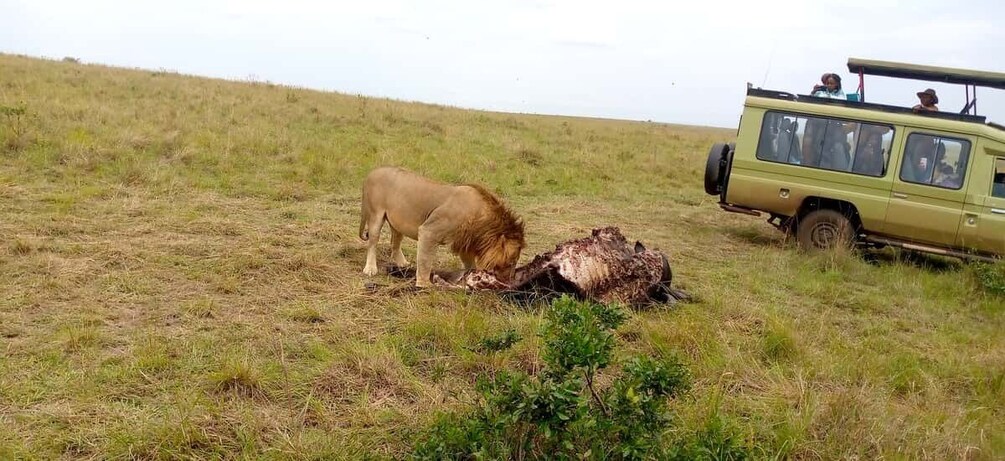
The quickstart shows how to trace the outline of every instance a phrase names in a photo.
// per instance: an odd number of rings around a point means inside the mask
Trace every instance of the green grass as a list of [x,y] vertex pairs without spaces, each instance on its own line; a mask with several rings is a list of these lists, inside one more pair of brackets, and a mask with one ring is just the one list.
[[[471,402],[475,376],[488,370],[538,368],[540,308],[511,305],[491,294],[400,290],[408,283],[380,275],[375,294],[364,287],[364,251],[357,242],[359,187],[367,170],[383,163],[400,165],[442,180],[480,182],[499,192],[527,222],[528,246],[522,260],[606,224],[669,254],[677,284],[697,296],[697,303],[635,312],[617,336],[622,348],[632,353],[671,352],[684,358],[695,376],[694,398],[675,403],[683,429],[714,434],[727,423],[759,457],[805,459],[993,459],[1005,456],[1005,304],[994,268],[973,268],[948,260],[881,251],[869,261],[855,254],[805,255],[763,221],[722,212],[700,187],[704,157],[713,142],[732,139],[732,130],[621,121],[491,113],[318,92],[260,83],[243,83],[0,55],[0,107],[25,109],[0,113],[0,459],[348,458],[401,456],[437,413]],[[510,329],[523,339],[504,351],[479,350],[478,343]],[[405,242],[406,257],[414,261],[415,242]],[[442,265],[461,265],[441,251]]]

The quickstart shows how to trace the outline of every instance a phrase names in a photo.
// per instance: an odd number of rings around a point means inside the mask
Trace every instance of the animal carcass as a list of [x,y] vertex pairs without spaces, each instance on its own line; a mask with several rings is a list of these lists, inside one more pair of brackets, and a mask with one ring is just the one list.
[[434,273],[432,281],[439,286],[462,287],[472,290],[496,290],[519,300],[532,300],[567,293],[582,298],[607,303],[620,303],[636,305],[683,300],[691,300],[689,295],[670,286],[672,274],[667,258],[661,253],[646,249],[640,242],[630,245],[617,227],[605,227],[592,230],[591,236],[561,243],[552,251],[538,255],[529,263],[517,268],[514,279],[508,284],[501,281],[490,272],[475,270],[451,275]]

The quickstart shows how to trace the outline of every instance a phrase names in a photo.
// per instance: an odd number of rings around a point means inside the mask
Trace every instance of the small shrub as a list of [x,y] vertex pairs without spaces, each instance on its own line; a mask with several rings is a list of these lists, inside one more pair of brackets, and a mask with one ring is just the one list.
[[[601,444],[591,447],[591,452],[604,453],[603,459],[611,458],[638,459],[651,457],[662,452],[667,445],[658,435],[671,425],[672,421],[667,405],[667,399],[681,396],[690,390],[690,375],[686,368],[675,359],[656,360],[647,356],[630,359],[625,365],[623,374],[605,394],[606,407],[610,409],[610,414],[600,418],[601,427],[608,437],[600,439]],[[664,458],[667,452],[658,457]]]
[[1005,296],[1005,263],[999,263],[993,264],[980,262],[972,265],[972,271],[980,286],[987,293],[997,296]]
[[29,114],[26,104],[22,102],[15,106],[10,106],[0,105],[0,139],[8,152],[17,152],[23,149],[27,144],[27,121]]
[[614,346],[614,337],[613,330],[622,324],[627,317],[623,311],[600,304],[592,303],[580,303],[566,295],[554,302],[546,315],[546,322],[542,333],[545,343],[544,359],[557,372],[570,372],[579,367],[584,367],[589,374],[607,366],[611,359]]
[[517,151],[516,155],[516,159],[530,166],[537,167],[542,165],[543,161],[543,157],[540,153],[532,149],[524,148]]
[[476,388],[480,397],[476,406],[468,411],[440,415],[432,426],[414,445],[411,457],[415,459],[712,459],[744,459],[747,451],[729,433],[716,425],[687,437],[673,430],[669,399],[681,397],[689,391],[691,379],[687,368],[675,358],[636,357],[625,360],[620,373],[607,388],[600,389],[594,384],[597,372],[616,362],[614,330],[626,320],[625,312],[615,307],[575,300],[565,295],[552,303],[540,334],[543,340],[545,368],[534,376],[521,372],[503,371],[492,377],[480,376]]
[[522,338],[514,329],[509,329],[499,335],[493,336],[481,339],[473,349],[479,352],[499,352],[511,348],[513,345],[522,340]]
[[0,106],[0,115],[7,117],[22,117],[27,114],[27,109],[24,103],[20,103],[19,105],[15,106]]
[[513,453],[508,445],[497,440],[497,434],[502,428],[497,426],[487,427],[486,422],[474,415],[443,414],[437,419],[430,431],[432,435],[418,442],[413,450],[412,457],[416,459],[514,459]]
[[734,431],[729,428],[727,423],[720,415],[713,415],[705,424],[703,428],[689,438],[688,442],[673,449],[671,458],[688,460],[742,461],[752,457],[736,436]]

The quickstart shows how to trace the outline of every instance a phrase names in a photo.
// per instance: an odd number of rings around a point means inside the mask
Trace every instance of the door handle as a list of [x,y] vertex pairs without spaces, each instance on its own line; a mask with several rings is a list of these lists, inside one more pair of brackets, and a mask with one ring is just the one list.
[[1005,215],[1005,209],[991,208],[991,212],[994,214],[998,214]]
[[892,197],[904,199],[908,198],[908,195],[906,194],[894,192],[892,195],[894,196]]

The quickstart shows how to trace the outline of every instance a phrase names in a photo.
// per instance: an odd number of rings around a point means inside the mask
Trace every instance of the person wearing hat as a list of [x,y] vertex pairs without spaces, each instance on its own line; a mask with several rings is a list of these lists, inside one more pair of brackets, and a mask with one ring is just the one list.
[[936,91],[930,88],[916,94],[920,98],[920,103],[914,106],[913,110],[917,112],[928,111],[937,111],[939,110],[936,104],[939,102]]

